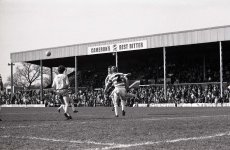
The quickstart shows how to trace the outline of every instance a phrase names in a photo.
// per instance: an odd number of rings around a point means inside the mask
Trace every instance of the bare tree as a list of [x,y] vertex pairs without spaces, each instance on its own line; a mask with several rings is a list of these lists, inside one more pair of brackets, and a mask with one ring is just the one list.
[[16,71],[14,76],[17,77],[18,84],[29,89],[31,87],[32,83],[33,83],[39,78],[40,74],[40,68],[39,66],[27,63],[23,63],[22,66],[23,67],[19,66],[16,67]]
[[[23,63],[20,65],[16,66],[15,72],[13,76],[13,80],[14,86],[23,87],[29,89],[30,89],[33,84],[40,79],[41,75],[41,71],[40,66],[31,64],[29,63]],[[44,80],[46,81],[45,84],[45,85],[48,84],[48,83],[50,79],[50,73],[49,69],[44,67],[43,70]],[[10,84],[11,78],[12,77],[8,77],[7,82],[9,82]]]
[[[40,70],[40,66],[27,63],[23,63],[21,64],[16,66],[14,75],[13,76],[13,82],[14,86],[21,87],[25,88],[30,89],[32,85],[40,87],[40,83],[39,81],[41,78]],[[50,69],[45,67],[43,67],[43,81],[44,87],[46,87],[52,84],[51,81],[51,77],[50,79],[51,74]],[[10,85],[11,81],[11,77],[10,76],[7,79],[7,83],[6,81],[5,85]],[[67,69],[67,74],[68,74],[74,71],[74,69],[70,68]],[[58,74],[57,69],[58,68],[54,68],[53,73],[54,74]]]

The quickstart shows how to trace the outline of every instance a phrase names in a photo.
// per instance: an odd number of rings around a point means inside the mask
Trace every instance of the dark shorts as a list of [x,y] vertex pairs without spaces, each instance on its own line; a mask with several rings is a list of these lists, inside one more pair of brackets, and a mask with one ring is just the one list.
[[68,89],[60,89],[62,90],[58,90],[57,89],[56,94],[63,97],[65,96],[68,96],[69,92],[68,94]]

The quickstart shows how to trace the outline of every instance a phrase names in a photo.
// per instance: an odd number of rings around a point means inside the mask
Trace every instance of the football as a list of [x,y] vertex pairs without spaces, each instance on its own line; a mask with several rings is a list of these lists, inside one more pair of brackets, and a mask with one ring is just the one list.
[[46,54],[46,56],[51,56],[51,52],[49,51],[47,51]]

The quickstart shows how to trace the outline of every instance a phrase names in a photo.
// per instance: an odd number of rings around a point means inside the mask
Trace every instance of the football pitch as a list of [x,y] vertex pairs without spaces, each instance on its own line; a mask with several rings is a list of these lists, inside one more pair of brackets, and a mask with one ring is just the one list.
[[78,113],[71,113],[73,120],[66,120],[62,112],[58,113],[57,108],[49,107],[51,108],[1,108],[0,117],[3,121],[0,122],[0,149],[49,149],[53,150],[60,149],[106,149],[118,149],[139,150],[166,149],[175,150],[182,149],[186,150],[190,149],[197,150],[205,149],[222,150],[230,150],[230,108],[226,107],[198,108],[152,108],[126,108],[126,116],[122,116],[119,107],[119,117],[115,118],[111,107],[77,107]]

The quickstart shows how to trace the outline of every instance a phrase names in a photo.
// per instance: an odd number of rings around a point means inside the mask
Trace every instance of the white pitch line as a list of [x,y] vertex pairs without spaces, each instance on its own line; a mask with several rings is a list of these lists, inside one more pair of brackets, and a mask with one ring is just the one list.
[[[126,144],[107,143],[104,143],[92,141],[70,140],[61,139],[45,138],[38,137],[24,136],[10,136],[6,135],[4,136],[0,136],[0,138],[9,138],[20,139],[37,140],[52,142],[60,142],[67,143],[84,144],[91,144],[103,146],[104,145],[107,147],[100,148],[101,149],[105,150],[121,148],[125,148],[142,146],[149,145],[155,145],[165,143],[175,143],[184,141],[197,140],[202,140],[215,138],[217,137],[230,136],[230,132],[228,131],[229,132],[220,133],[213,135],[197,137],[183,138],[181,138],[169,140],[156,141],[154,142],[150,141],[142,143]],[[100,149],[98,148],[94,148],[96,149]]]
[[62,139],[46,138],[39,137],[25,136],[13,136],[3,135],[5,136],[0,136],[0,138],[8,138],[21,139],[36,140],[38,140],[50,142],[59,142],[68,143],[83,144],[87,144],[102,145],[113,146],[117,144],[113,143],[104,143],[92,141],[85,140],[87,141],[75,140]]
[[157,141],[153,142],[151,141],[142,143],[126,144],[117,144],[113,146],[108,146],[101,149],[105,150],[114,149],[120,148],[124,148],[135,147],[140,146],[151,145],[155,145],[165,143],[175,143],[184,141],[197,140],[203,140],[215,138],[217,137],[230,136],[230,132],[224,132],[226,133],[221,133],[213,135],[207,136],[195,137],[185,138],[181,138],[169,140]]
[[144,118],[141,120],[148,121],[152,121],[167,120],[180,120],[187,119],[202,118],[206,118],[221,117],[230,117],[230,115],[216,115],[214,116],[198,116],[184,117],[169,117],[155,118]]

